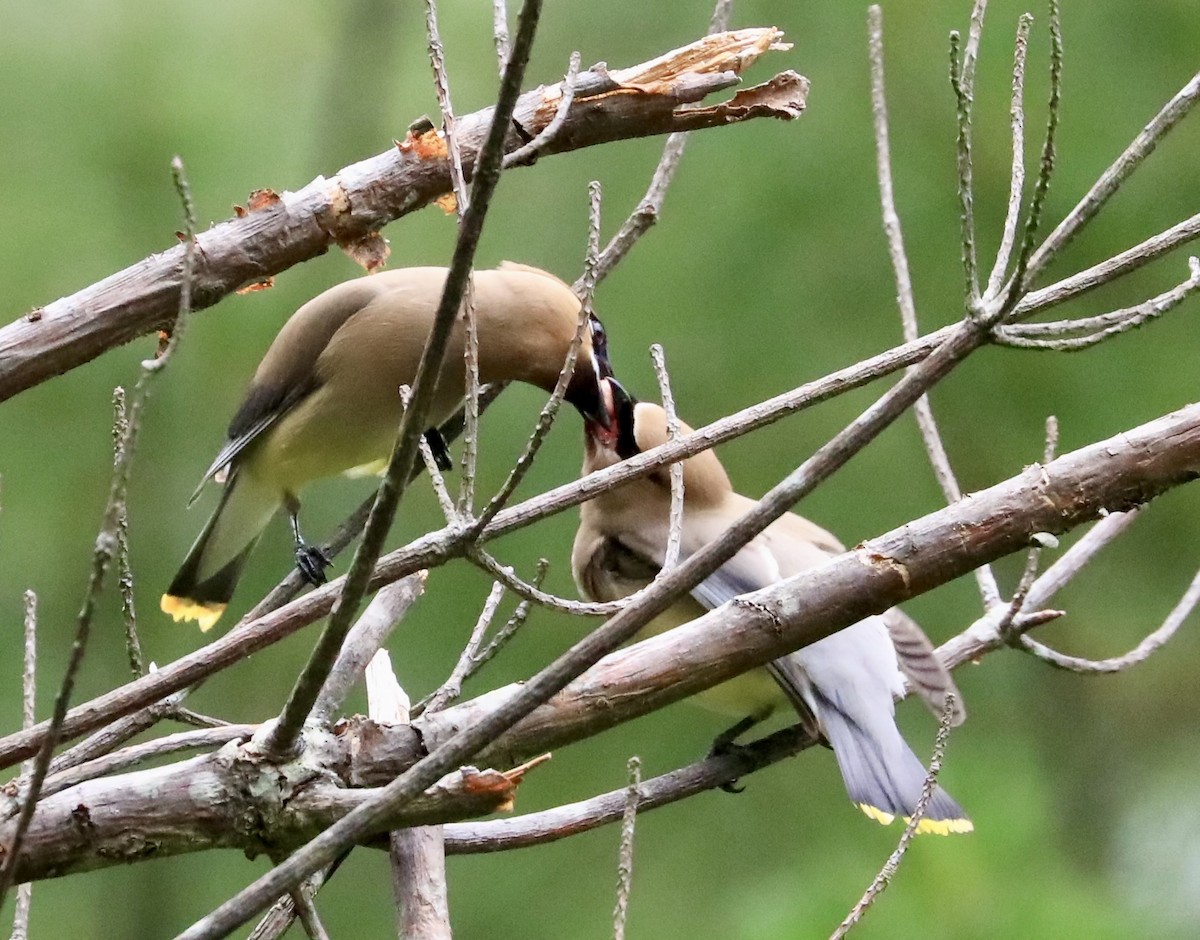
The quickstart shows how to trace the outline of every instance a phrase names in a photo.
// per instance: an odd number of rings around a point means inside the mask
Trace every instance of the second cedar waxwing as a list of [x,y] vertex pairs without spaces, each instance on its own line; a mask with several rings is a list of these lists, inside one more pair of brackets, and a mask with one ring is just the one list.
[[[746,719],[717,741],[730,738],[789,703],[832,747],[850,798],[869,816],[886,825],[896,817],[910,817],[921,795],[927,771],[902,737],[894,719],[894,696],[902,693],[904,676],[939,715],[948,691],[958,692],[919,626],[898,611],[866,619],[778,660],[700,693],[696,699],[716,710]],[[604,493],[583,504],[572,556],[573,574],[582,593],[595,601],[612,601],[632,594],[654,579],[666,556],[671,495],[668,466]],[[832,535],[798,515],[786,513],[648,626],[646,633],[657,633],[685,623],[741,594],[751,592],[815,566],[844,550]],[[714,540],[756,503],[734,492],[726,472],[712,450],[684,460],[684,504],[680,561]],[[661,406],[634,400],[615,381],[607,380],[612,399],[609,427],[587,423],[584,473],[593,472],[668,441],[666,418]],[[961,807],[938,787],[917,830],[943,834],[972,831],[973,826]],[[957,710],[955,724],[965,716]]]
[[[298,567],[310,583],[321,583],[328,558],[302,541],[297,520],[300,489],[311,481],[343,473],[359,475],[382,471],[390,454],[402,414],[400,386],[412,384],[443,291],[447,268],[419,267],[382,272],[337,285],[300,307],[286,322],[267,351],[229,428],[227,441],[203,477],[225,482],[220,501],[162,598],[161,609],[178,620],[195,620],[207,631],[225,610],[251,550],[280,505],[286,508],[291,521]],[[525,381],[550,392],[556,385],[578,325],[580,301],[560,279],[540,269],[506,262],[497,269],[474,272],[474,292],[481,382]],[[591,332],[601,328],[594,317],[581,345],[565,398],[590,420],[608,421],[599,383],[608,370],[593,354]],[[449,417],[463,400],[465,326],[457,320],[449,343],[429,418],[431,429]],[[446,444],[431,430],[431,443]]]

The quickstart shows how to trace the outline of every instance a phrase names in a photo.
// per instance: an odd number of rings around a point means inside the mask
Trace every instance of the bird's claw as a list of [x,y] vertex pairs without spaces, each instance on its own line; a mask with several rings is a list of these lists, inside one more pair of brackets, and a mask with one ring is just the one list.
[[320,586],[326,583],[327,579],[325,569],[332,564],[332,560],[320,547],[301,544],[296,547],[295,555],[297,568],[304,580],[314,586]]
[[[726,734],[722,734],[715,739],[707,754],[708,758],[730,755],[737,755],[743,750],[742,746],[737,744]],[[738,786],[738,778],[719,785],[719,789],[727,793],[738,794],[744,792],[746,786]]]

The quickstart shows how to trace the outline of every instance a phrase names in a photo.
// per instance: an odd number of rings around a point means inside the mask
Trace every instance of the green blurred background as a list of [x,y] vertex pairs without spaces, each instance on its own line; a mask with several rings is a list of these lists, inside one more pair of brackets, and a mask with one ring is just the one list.
[[[173,153],[185,158],[202,224],[223,220],[252,188],[292,189],[388,146],[418,114],[435,113],[420,4],[395,2],[21,3],[0,3],[0,182],[5,220],[0,237],[8,320],[171,245],[181,220],[168,169]],[[654,394],[647,345],[664,344],[682,414],[698,425],[895,344],[899,333],[874,181],[863,2],[746,0],[735,5],[735,25],[779,25],[796,47],[754,66],[751,83],[790,66],[813,80],[809,111],[795,124],[760,121],[693,137],[657,227],[597,294],[621,371],[636,392]],[[1190,624],[1160,656],[1124,676],[1083,679],[1004,652],[958,674],[973,719],[952,736],[944,781],[977,823],[973,836],[922,840],[856,935],[865,938],[1194,937],[1200,917],[1196,635]],[[891,850],[899,831],[875,826],[848,806],[831,755],[814,751],[753,777],[742,797],[709,794],[645,816],[638,825],[630,937],[827,937]],[[63,668],[108,483],[112,387],[131,384],[154,342],[148,337],[10,400],[0,410],[0,618],[0,728],[19,725],[21,591],[36,590],[41,609],[39,717],[47,715]],[[281,323],[304,299],[360,271],[338,251],[280,275],[273,290],[232,298],[196,316],[176,359],[153,387],[129,495],[136,591],[146,655],[163,664],[201,644],[200,634],[163,618],[156,600],[212,505],[183,508],[259,358]],[[1012,475],[1041,454],[1044,416],[1058,414],[1064,451],[1133,426],[1192,400],[1195,301],[1167,320],[1078,356],[984,349],[934,392],[933,401],[964,488],[977,489]],[[1059,165],[1048,208],[1055,221],[1198,65],[1195,0],[1064,0],[1067,64]],[[954,320],[961,306],[951,98],[945,75],[948,30],[967,27],[967,0],[884,4],[896,182],[924,329]],[[450,861],[450,900],[459,937],[602,937],[611,931],[618,832],[612,827],[545,848]],[[480,266],[509,258],[544,266],[571,281],[581,267],[589,179],[603,181],[606,237],[640,198],[662,145],[646,139],[552,158],[503,178],[479,251]],[[1164,497],[1059,600],[1070,614],[1041,635],[1071,651],[1100,657],[1122,652],[1159,623],[1193,576],[1197,496],[1187,488]],[[159,938],[175,934],[265,869],[233,853],[206,853],[37,884],[31,936]],[[518,808],[526,812],[622,785],[631,753],[654,775],[701,756],[722,720],[683,704],[559,753],[522,786]],[[710,17],[705,2],[547,4],[526,86],[559,78],[571,51],[623,67],[697,38]],[[800,507],[852,544],[942,505],[911,419],[902,420]],[[1200,209],[1200,122],[1173,136],[1051,273],[1065,276]],[[402,682],[415,700],[447,674],[489,588],[479,572],[458,563],[440,570],[390,646]],[[1009,61],[1019,2],[992,3],[979,68],[976,175],[983,258],[994,248],[1007,190]],[[721,450],[738,489],[759,495],[872,399],[877,388],[847,396]],[[312,629],[205,684],[190,704],[235,721],[262,720],[278,709],[315,636]],[[488,3],[444,3],[441,17],[456,108],[463,113],[490,104],[497,86]],[[394,935],[388,869],[380,854],[359,851],[320,900],[334,937]],[[467,694],[527,676],[582,633],[584,624],[542,611]],[[488,414],[482,442],[484,493],[498,484],[534,416],[540,396],[515,388]],[[539,554],[552,559],[552,588],[571,593],[568,556],[575,520],[571,512],[496,545],[502,558],[528,573]],[[393,266],[447,262],[454,223],[432,208],[388,228]],[[76,702],[126,680],[118,602],[105,595]],[[908,606],[939,642],[965,627],[981,610],[973,579],[965,578]],[[1098,313],[1157,292],[1186,275],[1182,254],[1072,307],[1072,314]],[[574,478],[580,458],[578,423],[565,416],[521,495]],[[229,621],[289,568],[289,539],[278,522],[258,549]],[[333,481],[308,493],[307,531],[324,533],[369,491],[366,482]],[[1038,8],[1029,85],[1031,159],[1040,141],[1048,45],[1044,11]],[[438,524],[439,515],[425,486],[406,499],[392,545]],[[915,706],[902,707],[902,722],[917,752],[929,753],[934,723]],[[1010,589],[1019,561],[998,567]]]

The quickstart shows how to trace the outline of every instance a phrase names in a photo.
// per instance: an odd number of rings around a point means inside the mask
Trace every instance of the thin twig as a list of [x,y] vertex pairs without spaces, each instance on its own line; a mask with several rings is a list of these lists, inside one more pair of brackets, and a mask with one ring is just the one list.
[[[458,525],[461,518],[460,511],[449,492],[444,476],[438,466],[430,444],[423,433],[418,440],[418,451],[423,465],[429,476],[431,484],[445,520],[450,525]],[[411,398],[411,387],[405,383],[398,387],[403,409],[409,408]],[[472,422],[470,402],[464,402],[464,431]],[[474,421],[477,425],[479,409],[475,409]]]
[[1033,20],[1032,16],[1027,13],[1019,16],[1015,42],[1010,111],[1012,143],[1012,164],[1010,176],[1010,193],[1001,241],[986,288],[986,296],[994,298],[999,295],[1012,255],[1023,195],[1025,175],[1024,132],[1024,82],[1028,48],[1028,39]]
[[1057,133],[1060,117],[1063,50],[1060,10],[1057,0],[1050,0],[1049,14],[1051,41],[1050,91],[1046,129],[1037,176],[1015,268],[1006,291],[1008,298],[1015,298],[1025,293],[1032,276],[1028,269],[1034,254],[1034,244],[1050,183],[1055,169]]
[[330,724],[352,690],[362,676],[369,663],[424,591],[427,573],[422,571],[388,585],[379,590],[348,633],[343,647],[312,711],[313,720],[321,724]]
[[422,713],[432,713],[440,710],[458,698],[461,693],[462,684],[471,670],[472,665],[482,646],[486,632],[495,616],[504,593],[504,585],[496,581],[491,589],[467,643],[461,652],[458,660],[447,680],[431,695],[423,709],[418,707]]
[[[678,561],[681,545],[684,505],[684,479],[682,462],[676,462],[670,466],[669,473],[671,492],[669,512],[669,528],[664,560],[661,571],[665,572],[674,567]],[[676,411],[662,346],[656,343],[651,345],[650,351],[666,418],[668,440],[672,441],[680,437],[680,424]]]
[[490,501],[472,525],[472,531],[478,535],[503,507],[524,478],[551,428],[567,390],[592,313],[592,301],[596,280],[596,269],[600,223],[601,189],[599,182],[593,180],[589,185],[589,231],[580,296],[580,307],[575,332],[569,345],[566,357],[551,395],[542,409],[533,430],[524,448],[500,489]]
[[1180,246],[1200,237],[1200,212],[1166,230],[1151,237],[1123,252],[1047,287],[1030,293],[1016,305],[1011,320],[1019,320],[1072,299],[1108,283],[1149,263]]
[[961,214],[961,249],[965,286],[964,297],[967,310],[973,309],[979,299],[978,269],[975,236],[973,173],[973,114],[976,66],[987,0],[975,0],[972,11],[966,47],[963,53],[960,67],[958,52],[959,37],[957,32],[951,34],[951,80],[957,103],[956,110],[958,122],[957,159],[959,177],[958,186]]
[[[657,222],[662,210],[667,191],[674,176],[686,145],[687,132],[676,132],[668,137],[661,156],[646,192],[634,210],[607,244],[599,256],[595,271],[596,283],[600,282],[615,268],[641,237]],[[717,0],[709,27],[709,36],[727,29],[732,9],[732,0]],[[582,279],[573,284],[573,288],[578,294],[582,288]]]
[[503,77],[509,59],[510,51],[507,8],[505,0],[492,0],[493,12],[493,31],[496,54],[498,62],[499,75]]
[[571,53],[567,72],[561,87],[561,99],[554,117],[538,135],[521,147],[507,155],[504,160],[504,169],[520,165],[532,165],[551,142],[556,138],[565,122],[575,97],[576,84],[581,58],[578,50]]
[[[890,139],[884,77],[882,9],[874,4],[868,11],[869,46],[872,105],[876,151],[876,161],[884,229],[897,287],[897,299],[904,339],[910,343],[919,336],[914,294],[900,220],[895,202],[890,153]],[[936,423],[928,396],[922,396],[914,407],[914,414],[936,479],[950,504],[961,498],[961,491]],[[975,573],[985,610],[1000,602],[1000,592],[991,566],[983,565]],[[973,18],[973,37],[977,49],[978,41]]]
[[[1134,306],[1086,318],[1049,323],[1004,325],[995,329],[995,340],[998,344],[1020,348],[1057,351],[1076,351],[1091,347],[1113,336],[1130,331],[1174,309],[1200,288],[1200,260],[1192,256],[1188,261],[1190,273],[1187,279],[1169,290]],[[1093,331],[1082,336],[1068,335],[1087,330]]]
[[567,598],[542,590],[537,584],[525,581],[509,566],[503,565],[483,548],[469,550],[467,558],[482,570],[526,601],[554,610],[576,616],[610,616],[627,606],[627,598],[610,602],[590,602]]
[[[446,849],[449,854],[467,854],[503,851],[552,842],[622,820],[628,801],[629,787],[624,787],[575,803],[561,805],[551,809],[508,818],[447,824],[444,828]],[[643,782],[639,786],[638,812],[643,813],[729,783],[788,757],[815,743],[811,730],[801,725],[795,725],[739,747],[736,751],[715,755]]]
[[468,273],[463,302],[463,314],[465,327],[464,360],[466,381],[464,403],[465,422],[462,451],[460,461],[461,473],[458,511],[460,516],[469,517],[474,510],[479,439],[479,399],[480,389],[478,325],[474,297],[473,274]]
[[[499,178],[504,141],[528,60],[542,0],[524,0],[516,42],[504,77],[485,144],[477,159],[470,202],[463,219],[447,279],[413,385],[412,403],[403,415],[387,471],[336,605],[323,633],[278,720],[264,742],[266,752],[278,755],[292,753],[305,721],[334,662],[367,587],[375,563],[414,464],[418,437],[424,432],[453,323],[461,302],[486,213]],[[206,924],[220,922],[216,911]]]
[[149,760],[186,751],[217,747],[234,740],[247,739],[256,731],[258,725],[238,724],[176,733],[138,744],[83,762],[47,776],[42,795],[47,797],[83,782],[131,768]]
[[203,729],[230,726],[231,722],[201,713],[189,708],[178,706],[171,711],[166,717],[184,724]]
[[1079,202],[1056,227],[1028,261],[1028,281],[1036,278],[1067,244],[1096,216],[1107,201],[1132,174],[1174,127],[1187,115],[1200,99],[1200,72],[1198,72],[1184,86],[1155,116],[1138,134],[1123,152],[1104,172]]
[[[474,657],[467,674],[468,678],[472,676],[498,652],[526,622],[532,607],[532,601],[523,599],[517,606],[505,625],[495,632],[491,640]],[[532,584],[535,588],[540,587],[548,571],[549,561],[542,557],[538,562]]]
[[[479,393],[479,346],[472,273],[468,272],[462,300],[462,311],[465,327],[464,360],[466,381],[464,409],[465,429],[461,461],[462,468],[458,509],[460,514],[469,514],[473,508],[478,451]],[[457,215],[461,232],[469,203],[469,197],[457,135],[448,76],[445,66],[444,53],[438,26],[438,9],[435,0],[426,0],[426,27],[428,50],[435,81],[435,91],[442,117],[443,131],[447,147]]]
[[[296,918],[296,912],[292,894],[286,894],[279,899],[263,917],[249,935],[247,940],[277,940],[287,932]],[[299,890],[311,899],[340,866],[348,852],[330,866],[316,873],[300,885]]]
[[442,119],[443,133],[449,157],[449,165],[453,192],[460,222],[468,207],[470,198],[467,188],[459,144],[455,132],[455,117],[452,102],[448,76],[445,66],[444,47],[441,40],[438,24],[438,10],[435,0],[425,0],[425,18],[427,49],[433,74],[435,93]]
[[[37,596],[31,589],[24,592],[24,634],[22,688],[22,728],[27,729],[33,726],[36,718],[36,674]],[[32,883],[26,882],[18,885],[11,940],[28,940],[28,936],[32,897]],[[23,762],[22,772],[27,778],[32,770],[32,760]]]
[[633,872],[633,846],[637,813],[640,796],[641,766],[640,758],[632,755],[627,762],[628,781],[622,820],[618,868],[617,898],[613,914],[614,928],[614,940],[624,940]]
[[49,765],[48,773],[55,774],[108,754],[137,735],[149,729],[165,718],[171,717],[188,694],[187,688],[171,694],[166,698],[130,715],[110,723],[78,744],[56,756]]
[[941,767],[950,730],[955,696],[953,692],[947,692],[932,756],[920,797],[896,847],[859,901],[855,905],[845,919],[833,933],[830,940],[842,940],[853,926],[860,921],[880,893],[888,887],[894,877],[903,858],[935,793],[937,780]]
[[[127,501],[122,499],[117,508],[117,576],[125,634],[126,650],[131,672],[136,677],[145,674],[144,660],[137,628],[134,595],[134,580],[130,563]],[[126,411],[124,389],[119,387],[114,391],[114,405],[116,413],[113,430],[114,461],[120,458],[119,452],[128,436],[128,419]]]
[[190,311],[195,239],[195,215],[182,161],[177,155],[171,163],[174,182],[184,209],[186,244],[179,309],[173,324],[170,338],[157,359],[145,360],[127,412],[121,395],[113,396],[122,405],[117,410],[118,419],[126,424],[121,442],[115,449],[108,499],[93,549],[92,565],[83,603],[77,618],[75,635],[50,722],[31,770],[18,823],[6,855],[0,862],[0,909],[11,884],[22,842],[27,831],[64,722],[76,679],[86,654],[95,608],[113,557],[117,550],[119,523],[149,381],[167,364],[177,347]]
[[[1023,610],[1028,595],[1036,580],[1039,566],[1042,545],[1035,541],[1027,553],[1024,569],[1005,611],[996,627],[996,632],[1002,637],[1010,635],[1012,626]],[[1049,464],[1055,458],[1059,437],[1059,425],[1056,416],[1050,414],[1045,421],[1045,436],[1042,460],[1043,465]],[[1018,636],[1028,627],[1023,624],[1021,628],[1011,635]]]
[[[1036,611],[1042,608],[1092,561],[1101,550],[1126,531],[1141,511],[1136,508],[1126,512],[1109,513],[1090,529],[1049,567],[1030,587],[1023,606],[1027,609]],[[1047,617],[1020,615],[1011,623],[1007,637],[1001,635],[999,628],[1008,612],[1006,604],[993,608],[962,632],[938,648],[937,653],[943,662],[954,663],[970,660],[988,651],[1003,646],[1013,634],[1043,623]],[[1051,610],[1043,613],[1058,614]]]
[[31,590],[26,590],[23,595],[24,607],[24,636],[22,686],[22,715],[23,727],[28,728],[34,724],[36,704],[36,644],[37,622],[37,594]]

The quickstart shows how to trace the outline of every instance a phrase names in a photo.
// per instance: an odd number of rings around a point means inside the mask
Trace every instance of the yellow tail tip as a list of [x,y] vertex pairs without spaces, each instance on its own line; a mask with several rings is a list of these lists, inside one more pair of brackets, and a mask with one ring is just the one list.
[[164,594],[159,602],[161,610],[172,617],[175,622],[186,621],[196,621],[201,631],[206,632],[210,630],[225,611],[227,603],[202,602],[187,598]]
[[[916,828],[917,834],[931,834],[944,835],[968,833],[975,829],[970,819],[964,818],[942,819],[938,820],[927,818],[921,819]],[[861,802],[858,806],[863,813],[883,825],[890,825],[895,819],[895,815]],[[907,824],[911,821],[910,817],[905,817],[903,821]]]

